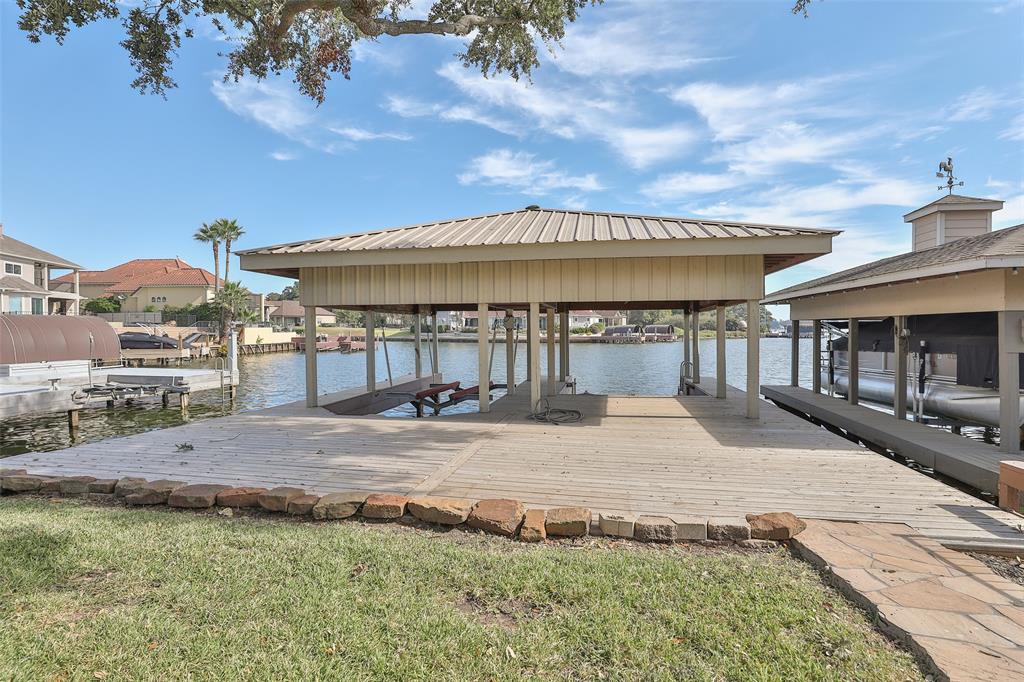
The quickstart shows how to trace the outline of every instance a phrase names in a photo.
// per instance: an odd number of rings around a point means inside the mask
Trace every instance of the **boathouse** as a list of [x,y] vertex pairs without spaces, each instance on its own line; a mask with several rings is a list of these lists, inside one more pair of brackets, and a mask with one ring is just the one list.
[[[770,294],[764,303],[789,304],[794,326],[810,320],[814,326],[810,390],[799,388],[799,339],[794,335],[791,386],[764,387],[764,395],[776,402],[857,434],[982,490],[995,491],[1000,459],[1020,451],[1022,415],[1020,354],[1024,348],[1024,225],[992,231],[992,215],[1004,202],[951,194],[907,214],[903,220],[911,224],[913,251],[862,265]],[[965,424],[999,426],[1001,456],[990,446],[907,421],[909,402],[920,422],[926,415],[939,416],[957,432]],[[841,377],[829,373],[829,351],[821,346],[823,325],[840,335],[832,351],[844,351],[845,366],[830,368]],[[831,377],[846,401],[845,408],[821,394]],[[866,401],[891,405],[894,418],[861,406]]]
[[[528,312],[528,386],[531,406],[536,407],[543,394],[558,394],[569,376],[568,316],[572,309],[616,309],[683,308],[692,313],[717,308],[719,331],[724,332],[726,306],[744,302],[752,319],[758,319],[765,275],[829,252],[835,231],[805,228],[599,212],[530,208],[296,242],[241,251],[242,269],[299,279],[301,303],[308,312],[318,307],[433,316],[444,310],[474,310],[485,319],[491,310]],[[747,417],[758,417],[758,329],[754,324],[747,346]],[[424,377],[420,328],[416,327],[416,372],[411,389],[441,380],[436,345],[431,353],[431,375]],[[561,328],[557,364],[555,335],[547,334],[548,377],[539,377],[539,319],[546,314],[548,329]],[[317,356],[307,343],[306,406],[324,405],[317,389]],[[479,326],[479,387],[490,386],[487,324]],[[719,333],[717,395],[725,397],[725,333]],[[699,383],[699,355],[694,334],[685,354],[690,376]],[[368,347],[366,394],[377,393],[374,348]],[[486,413],[490,407],[489,390],[480,390],[479,410]],[[516,391],[513,362],[508,362],[508,392]],[[373,315],[367,315],[367,338],[374,336]],[[315,334],[315,319],[306,322],[306,334]]]

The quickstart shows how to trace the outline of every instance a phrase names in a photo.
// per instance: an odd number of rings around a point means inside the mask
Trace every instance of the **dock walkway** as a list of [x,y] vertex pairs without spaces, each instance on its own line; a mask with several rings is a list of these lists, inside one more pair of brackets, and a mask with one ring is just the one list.
[[801,388],[789,386],[762,386],[762,394],[768,399],[818,420],[840,428],[857,437],[889,449],[903,457],[913,460],[939,473],[983,491],[995,494],[998,490],[999,461],[1008,457],[995,447],[938,429],[906,420],[897,420],[890,414]]
[[383,491],[473,498],[514,497],[531,506],[585,505],[597,512],[725,516],[784,510],[809,518],[906,523],[927,536],[948,542],[972,541],[1024,548],[1018,517],[854,444],[770,404],[763,405],[760,421],[745,419],[745,394],[730,387],[728,398],[560,395],[550,398],[551,406],[582,410],[584,417],[578,424],[539,424],[526,419],[529,388],[522,384],[515,395],[493,402],[491,413],[454,414],[418,419],[377,416],[344,416],[291,404],[51,452],[23,454],[3,460],[3,466],[23,467],[38,473],[144,477],[258,486],[295,485],[319,494],[345,490]]

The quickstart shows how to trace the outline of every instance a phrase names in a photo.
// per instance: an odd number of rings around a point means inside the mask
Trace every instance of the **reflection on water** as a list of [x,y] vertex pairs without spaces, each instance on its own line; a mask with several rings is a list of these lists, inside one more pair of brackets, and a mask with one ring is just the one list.
[[[637,345],[579,344],[571,345],[570,370],[581,392],[650,395],[675,395],[683,346],[678,342]],[[240,382],[234,402],[223,401],[218,390],[198,392],[191,397],[188,420],[206,419],[239,411],[268,407],[304,399],[304,359],[299,352],[240,357]],[[180,425],[187,420],[178,407],[163,408],[158,397],[137,402],[132,406],[109,409],[101,406],[81,411],[79,443]],[[0,424],[0,457],[32,451],[61,449],[71,445],[64,413],[4,419]],[[365,357],[362,353],[346,355],[331,352],[319,354],[318,381],[321,392],[332,392],[359,385],[365,381]],[[464,386],[476,385],[477,347],[474,343],[440,343],[440,365],[447,381],[461,380]],[[761,339],[761,383],[788,383],[790,374],[789,339]],[[745,386],[745,339],[727,340],[727,382],[738,387]],[[414,368],[413,345],[408,342],[389,342],[388,350],[393,376],[411,373]],[[702,372],[707,376],[715,374],[715,339],[701,341]],[[498,344],[492,360],[492,375],[496,381],[503,381],[505,374],[505,346]],[[809,385],[811,354],[810,340],[801,342],[801,376]],[[517,351],[517,381],[525,380],[525,344],[519,344]],[[378,386],[386,384],[387,372],[382,349],[378,349]],[[463,411],[476,410],[476,402],[468,401],[457,407]],[[546,353],[541,350],[541,374],[546,374]],[[397,415],[412,415],[411,407],[391,411]]]

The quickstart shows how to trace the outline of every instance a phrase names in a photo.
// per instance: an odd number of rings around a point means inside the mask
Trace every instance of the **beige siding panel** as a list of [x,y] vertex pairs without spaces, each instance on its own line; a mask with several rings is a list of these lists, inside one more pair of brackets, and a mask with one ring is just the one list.
[[578,300],[580,290],[579,281],[579,261],[573,259],[561,260],[561,280],[562,298],[567,301]]
[[514,261],[358,266],[323,268],[304,268],[300,271],[302,303],[326,306],[387,306],[438,305],[469,306],[481,303],[592,303],[622,301],[743,300],[763,296],[763,262],[761,256],[672,257]]
[[707,257],[699,256],[689,258],[688,269],[688,275],[689,291],[688,298],[691,300],[705,300],[707,297]]
[[632,261],[632,283],[630,295],[630,300],[649,300],[651,297],[650,289],[651,277],[651,258],[641,258]]
[[543,262],[543,296],[545,301],[554,302],[562,301],[561,272],[561,260],[548,260]]
[[528,272],[527,261],[512,261],[510,271],[511,282],[510,287],[510,296],[511,302],[528,302],[528,293],[527,282]]
[[509,261],[494,262],[494,285],[493,302],[507,302],[511,301],[511,265]]
[[528,261],[527,266],[527,294],[529,302],[542,302],[543,294],[543,261]]

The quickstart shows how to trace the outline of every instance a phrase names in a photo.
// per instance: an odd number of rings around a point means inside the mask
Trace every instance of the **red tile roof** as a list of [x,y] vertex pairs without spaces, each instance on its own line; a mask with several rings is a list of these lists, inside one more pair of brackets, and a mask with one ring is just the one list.
[[166,267],[162,269],[149,272],[132,277],[108,287],[105,291],[111,293],[131,293],[142,287],[168,286],[201,287],[213,287],[215,283],[215,275],[201,268],[186,267],[174,269]]
[[[174,270],[193,267],[177,257],[168,259],[135,259],[101,271],[84,270],[80,272],[80,284],[118,284],[130,278],[159,271],[165,272],[169,269]],[[53,280],[57,282],[73,283],[73,274],[69,273]]]

